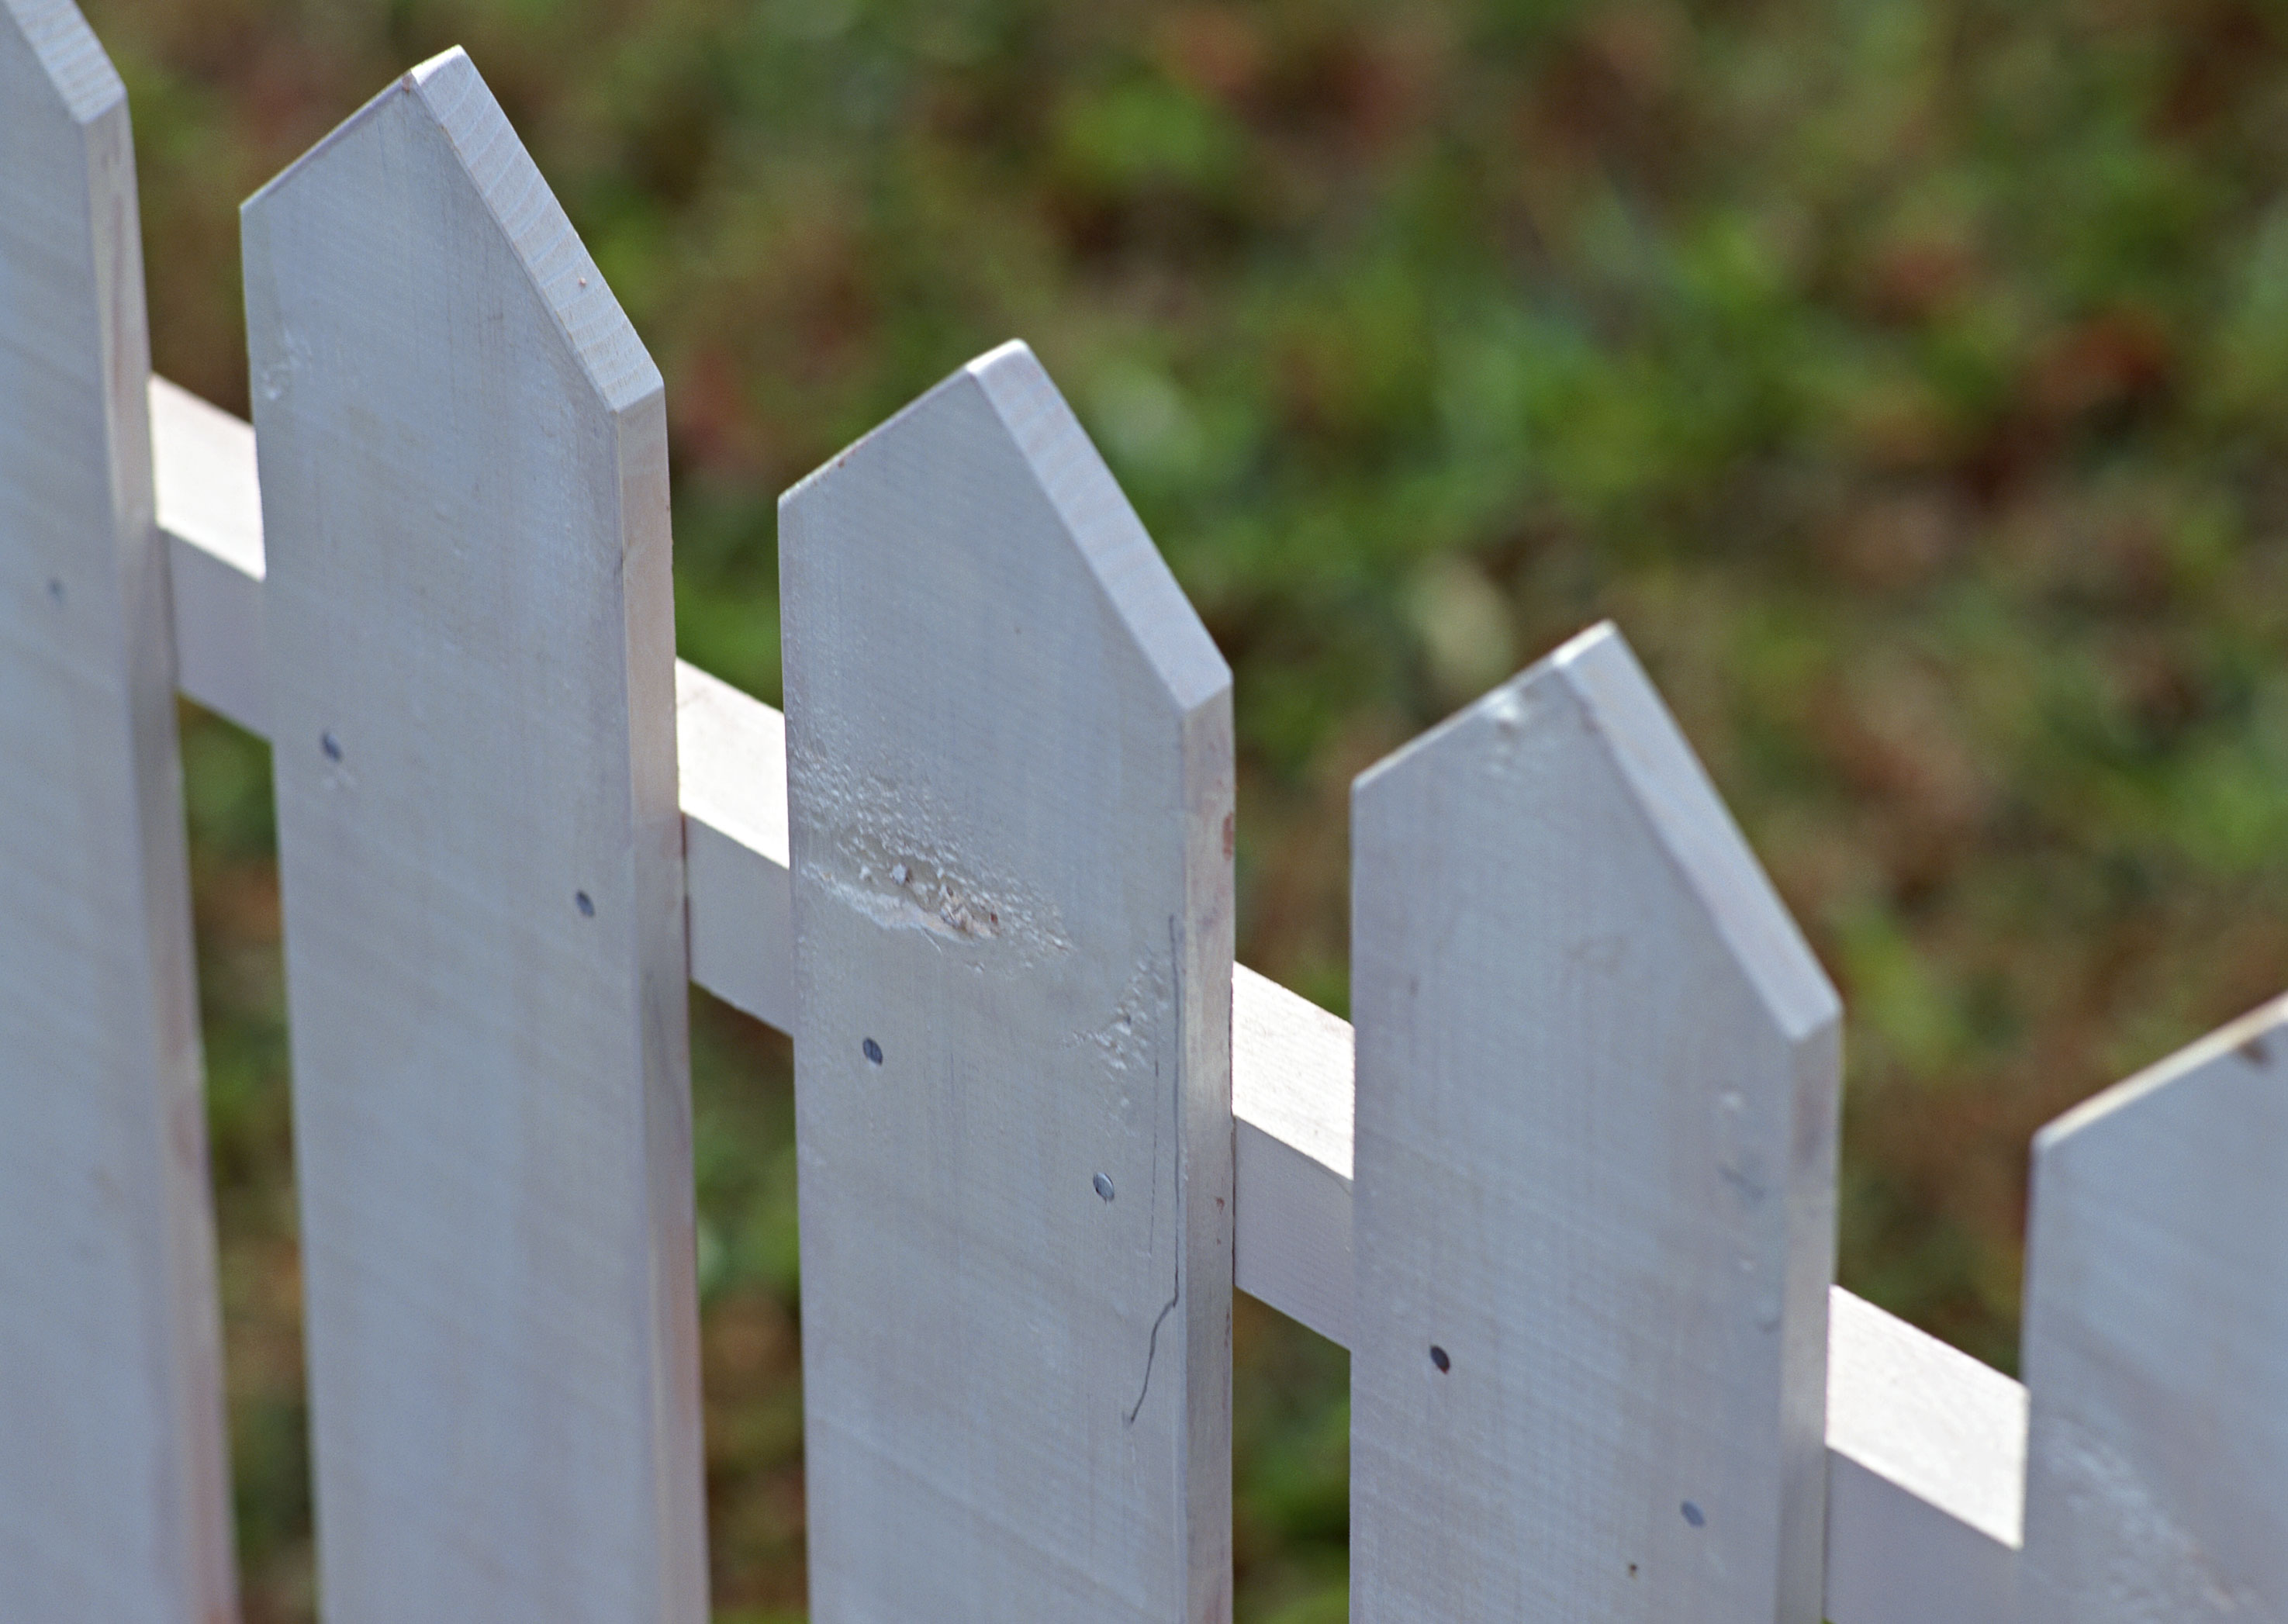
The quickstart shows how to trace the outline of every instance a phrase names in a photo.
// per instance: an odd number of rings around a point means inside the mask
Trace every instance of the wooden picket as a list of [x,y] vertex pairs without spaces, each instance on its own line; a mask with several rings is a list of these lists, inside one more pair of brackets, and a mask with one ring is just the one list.
[[2288,1618],[2288,1000],[2265,1007],[2070,1113],[2037,1137],[2022,1352],[2030,1395],[2021,1615],[2027,1624],[2137,1624]]
[[122,83],[69,0],[7,0],[0,17],[0,1618],[20,1624],[99,1618],[121,1624],[219,1619],[234,1611],[218,1377],[218,1318],[164,559],[154,525],[144,297],[131,136]]
[[659,376],[473,67],[457,51],[416,68],[254,200],[244,216],[256,430],[148,376],[124,94],[69,0],[5,0],[0,48],[0,1620],[215,1624],[234,1614],[171,688],[275,741],[324,1602],[336,1620],[526,1616],[695,1621],[705,1613],[682,987],[691,979],[796,1036],[814,1617],[1208,1620],[1229,1617],[1229,1295],[1235,1284],[1355,1351],[1355,1612],[1360,1620],[1569,1616],[1764,1624],[2099,1624],[2288,1616],[2273,1489],[2288,1459],[2288,1261],[2274,1168],[2288,1146],[2288,1004],[2272,1005],[2064,1118],[2038,1140],[2022,1387],[1831,1286],[1838,1009],[1823,978],[1618,635],[1593,631],[1363,777],[1356,796],[1356,1030],[1231,962],[1229,674],[1061,398],[1022,345],[985,356],[789,494],[783,515],[788,717],[673,659]]
[[1210,1623],[1229,1617],[1230,1071],[1232,749],[1228,670],[1076,422],[1028,350],[1010,345],[975,362],[790,493],[782,505],[782,569],[794,927],[796,1081],[803,1272],[806,1501],[815,1620],[1077,1619]]
[[1354,800],[1353,997],[1357,1034],[1352,1616],[1362,1623],[1554,1618],[1815,1624],[1821,1615],[1826,1295],[1831,1276],[1839,1005],[1618,635],[1594,630],[1360,778]]
[[408,74],[245,206],[242,229],[266,555],[265,613],[286,950],[323,1610],[338,1621],[541,1618],[687,1624],[705,1616],[683,923],[664,423],[659,375],[472,64],[453,51]]

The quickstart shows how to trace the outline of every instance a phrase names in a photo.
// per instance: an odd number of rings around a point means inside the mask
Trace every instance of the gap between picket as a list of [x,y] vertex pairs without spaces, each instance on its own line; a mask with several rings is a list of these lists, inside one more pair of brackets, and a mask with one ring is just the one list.
[[[2025,1493],[2026,1389],[1837,1287],[1831,1290],[1826,1430],[1828,1483],[1825,1616],[1835,1624],[1908,1624],[1925,1616],[1930,1575],[1948,1575],[1950,1616],[1974,1622],[2010,1618]],[[1353,1042],[1349,1025],[1243,966],[1234,970],[1235,1267],[1236,1287],[1346,1347],[1351,1340]],[[782,1032],[791,1028],[793,1011],[785,725],[779,711],[679,660],[676,682],[691,978],[713,994]],[[179,692],[251,733],[269,738],[263,613],[264,555],[254,433],[250,424],[155,376],[150,399],[157,518],[169,549]]]

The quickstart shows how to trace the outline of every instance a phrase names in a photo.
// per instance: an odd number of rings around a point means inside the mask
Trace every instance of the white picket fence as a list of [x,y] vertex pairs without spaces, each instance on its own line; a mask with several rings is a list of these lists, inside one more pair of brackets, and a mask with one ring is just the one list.
[[1355,795],[1354,1029],[1233,963],[1230,675],[1069,408],[1022,345],[985,355],[801,484],[781,508],[786,717],[674,660],[661,378],[469,59],[448,52],[391,86],[244,209],[252,427],[148,376],[131,135],[122,87],[70,0],[8,0],[0,38],[0,1621],[211,1624],[236,1616],[173,702],[178,689],[274,744],[323,1614],[332,1622],[701,1620],[706,1605],[684,986],[690,978],[796,1039],[811,1605],[819,1622],[1228,1619],[1231,1300],[1235,1285],[1353,1351],[1352,1607],[1355,1620],[2041,1624],[2288,1618],[2288,1006],[2272,1005],[2072,1113],[2038,1137],[2022,1387],[1831,1287],[1840,1006],[1620,636],[1593,630],[1362,777]]

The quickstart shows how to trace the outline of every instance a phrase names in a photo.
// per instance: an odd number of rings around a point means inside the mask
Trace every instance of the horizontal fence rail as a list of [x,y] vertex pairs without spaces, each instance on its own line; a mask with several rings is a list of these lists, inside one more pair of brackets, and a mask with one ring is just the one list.
[[124,92],[69,0],[6,0],[0,34],[0,1616],[216,1624],[235,1612],[172,690],[273,741],[276,757],[322,1578],[329,1616],[698,1620],[706,1611],[684,992],[687,980],[796,1037],[814,1617],[1228,1619],[1231,1290],[1245,1291],[1354,1351],[1353,1610],[1361,1620],[1558,1614],[1728,1624],[2123,1624],[2288,1617],[2279,1493],[2288,1455],[2288,1001],[2261,1010],[2070,1113],[2036,1140],[2022,1386],[1832,1286],[1838,1001],[1619,633],[1591,630],[1358,780],[1352,1026],[1232,961],[1230,675],[1063,398],[1021,345],[985,355],[788,494],[781,521],[789,717],[674,659],[660,377],[472,63],[451,51],[395,83],[250,202],[243,217],[257,430],[148,374]]
[[[1827,1339],[1826,1617],[1837,1624],[1927,1624],[1931,1617],[2007,1620],[2024,1477],[2025,1397],[2022,1385],[1835,1287]],[[1353,1048],[1350,1025],[1242,965],[1233,970],[1234,1266],[1237,1287],[1347,1347],[1353,1338]],[[692,980],[719,998],[782,1032],[791,1026],[792,942],[789,899],[784,720],[776,709],[679,661],[676,674]],[[263,717],[245,701],[262,691],[264,556],[252,433],[244,424],[164,381],[152,383],[159,521],[175,570],[201,582],[198,593],[176,597],[184,694],[259,734]],[[1941,1583],[1952,1612],[1928,1612],[1923,1600]]]

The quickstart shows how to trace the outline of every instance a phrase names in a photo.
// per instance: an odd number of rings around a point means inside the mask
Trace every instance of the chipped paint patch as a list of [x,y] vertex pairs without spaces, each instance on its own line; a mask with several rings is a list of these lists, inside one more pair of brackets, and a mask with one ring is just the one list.
[[1031,963],[1070,949],[1053,904],[1013,876],[986,872],[960,852],[947,832],[952,822],[924,790],[871,778],[863,780],[830,770],[808,772],[814,826],[824,838],[800,863],[801,877],[886,929],[918,931],[946,943],[1003,945]]

